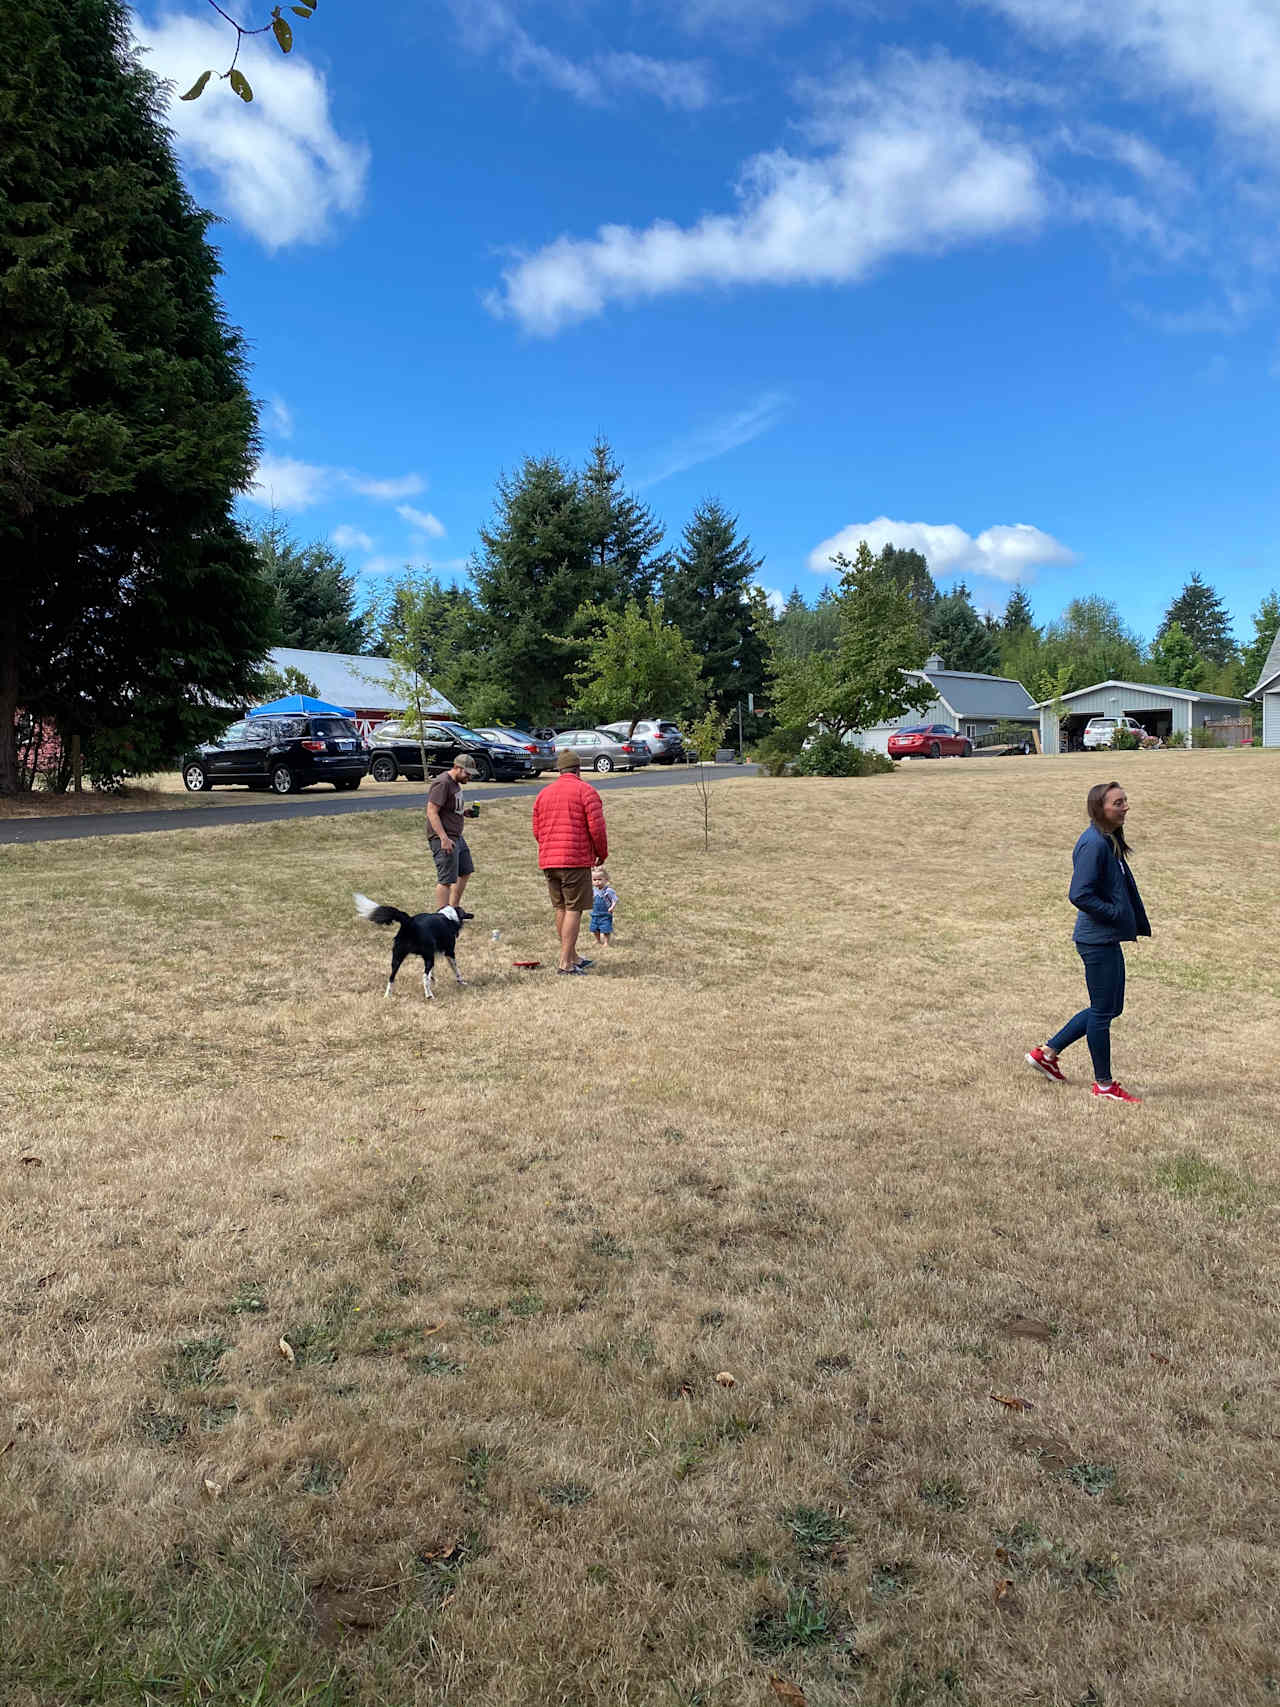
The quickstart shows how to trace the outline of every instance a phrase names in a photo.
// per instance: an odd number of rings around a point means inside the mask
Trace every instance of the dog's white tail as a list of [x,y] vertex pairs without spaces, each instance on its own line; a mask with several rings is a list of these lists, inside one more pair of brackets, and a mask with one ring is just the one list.
[[354,893],[354,901],[357,912],[366,919],[372,919],[379,910],[379,905],[360,893]]

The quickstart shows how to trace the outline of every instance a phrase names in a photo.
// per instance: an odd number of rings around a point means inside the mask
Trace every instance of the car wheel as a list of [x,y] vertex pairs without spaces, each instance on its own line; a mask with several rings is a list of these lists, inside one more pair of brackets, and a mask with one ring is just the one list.
[[606,755],[601,755],[594,761],[594,769],[600,773],[606,773],[611,772],[614,768],[614,761]]
[[193,763],[184,768],[183,780],[186,790],[194,793],[207,791],[210,785],[208,774],[201,765]]
[[929,754],[930,758],[937,759],[940,757],[940,746],[937,742],[933,742],[930,747]]
[[961,751],[961,758],[971,758],[973,751],[972,744],[966,741]]
[[1029,756],[1032,750],[1029,742],[1023,741],[1019,746],[1019,752],[1021,756]]
[[481,753],[473,754],[476,767],[476,774],[477,780],[483,783],[487,783],[493,780],[494,772],[492,763],[488,755]]
[[289,766],[282,764],[272,767],[269,780],[272,791],[282,796],[296,791],[297,783],[293,773]]
[[370,777],[375,781],[381,783],[388,783],[396,780],[398,772],[395,760],[387,755],[380,755],[372,761],[369,772]]

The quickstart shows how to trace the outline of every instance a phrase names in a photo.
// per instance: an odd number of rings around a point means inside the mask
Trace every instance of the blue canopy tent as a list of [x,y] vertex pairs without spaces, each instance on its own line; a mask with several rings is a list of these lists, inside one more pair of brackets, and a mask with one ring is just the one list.
[[330,715],[353,718],[353,711],[307,695],[295,693],[257,707],[249,713],[250,717],[272,715]]

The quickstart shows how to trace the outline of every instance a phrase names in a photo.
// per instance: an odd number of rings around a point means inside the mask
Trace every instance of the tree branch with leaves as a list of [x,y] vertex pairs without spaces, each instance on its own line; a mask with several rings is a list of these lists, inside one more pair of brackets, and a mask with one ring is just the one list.
[[[238,64],[240,53],[245,40],[254,36],[271,33],[283,54],[291,53],[294,44],[292,27],[283,15],[283,8],[278,5],[273,7],[267,22],[259,26],[243,25],[214,0],[206,0],[213,11],[228,24],[235,33],[235,46],[228,70],[219,73],[211,69],[205,70],[187,92],[179,98],[184,101],[193,101],[200,98],[212,78],[228,81],[235,94],[247,104],[253,100],[253,90]],[[319,0],[302,0],[299,4],[290,5],[289,10],[301,20],[311,19]]]

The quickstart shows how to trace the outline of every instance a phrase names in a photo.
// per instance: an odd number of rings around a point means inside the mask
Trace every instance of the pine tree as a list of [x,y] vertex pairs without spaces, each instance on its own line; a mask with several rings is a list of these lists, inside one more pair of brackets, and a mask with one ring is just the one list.
[[1006,635],[1011,636],[1034,628],[1034,614],[1028,594],[1020,582],[1013,587],[1005,607],[1001,624],[1002,632]]
[[506,686],[517,714],[541,724],[553,719],[567,703],[571,693],[569,677],[579,667],[585,650],[582,636],[574,637],[575,618],[583,605],[616,604],[617,582],[611,566],[594,554],[578,475],[553,457],[526,458],[517,476],[500,478],[494,520],[481,531],[482,551],[472,568],[492,677]]
[[355,581],[341,555],[322,539],[299,546],[281,519],[274,515],[250,531],[263,576],[274,594],[275,618],[274,645],[342,654],[363,654],[369,642],[369,613],[355,614]]
[[927,625],[939,595],[924,555],[918,551],[886,544],[879,554],[878,561],[882,567],[889,571],[908,595],[922,622]]
[[669,567],[669,555],[660,551],[665,529],[648,508],[622,487],[622,466],[615,461],[608,441],[601,437],[595,441],[581,479],[588,542],[598,570],[615,581],[617,590],[611,601],[620,612],[630,598],[644,603]]
[[967,585],[960,581],[950,593],[938,597],[929,616],[928,633],[930,647],[942,657],[944,669],[985,674],[996,673],[1000,664],[999,647],[995,638],[986,627],[973,606]]
[[742,698],[762,691],[766,676],[766,642],[753,618],[752,585],[764,559],[753,556],[749,538],[738,535],[738,521],[714,498],[700,503],[684,530],[682,543],[663,585],[665,615],[688,637],[700,660],[711,700],[727,712]]
[[1229,615],[1222,599],[1202,578],[1198,572],[1194,572],[1168,609],[1161,625],[1161,633],[1176,621],[1196,651],[1214,665],[1222,665],[1228,662],[1235,650]]
[[248,483],[256,452],[254,409],[244,383],[244,340],[226,321],[216,293],[217,259],[206,238],[208,219],[183,188],[163,121],[159,84],[134,58],[122,0],[27,0],[0,9],[0,106],[4,191],[0,199],[0,548],[8,581],[0,602],[0,793],[18,786],[14,724],[18,707],[84,742],[91,767],[104,774],[153,767],[217,725],[216,706],[248,698],[270,639],[270,603],[251,548],[232,517],[232,498]]

